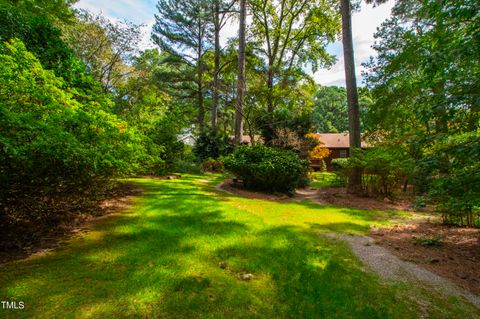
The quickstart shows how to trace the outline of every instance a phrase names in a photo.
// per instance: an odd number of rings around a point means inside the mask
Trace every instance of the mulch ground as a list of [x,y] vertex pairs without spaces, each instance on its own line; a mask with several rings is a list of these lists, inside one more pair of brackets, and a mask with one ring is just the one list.
[[98,201],[96,205],[86,208],[81,213],[73,212],[65,212],[65,218],[60,224],[48,225],[37,225],[37,229],[31,230],[35,232],[35,241],[22,242],[12,245],[13,235],[2,234],[1,239],[4,243],[9,243],[9,245],[0,245],[0,264],[12,261],[26,258],[33,254],[52,250],[61,245],[63,240],[79,232],[84,231],[98,220],[104,218],[109,215],[125,210],[132,204],[134,198],[142,194],[142,190],[138,185],[128,184],[122,184],[107,192],[102,200]]
[[373,229],[370,235],[378,244],[386,248],[403,260],[412,262],[421,266],[441,276],[449,279],[453,282],[477,295],[480,295],[480,229],[455,227],[437,224],[423,223],[418,224],[400,225],[394,227]]

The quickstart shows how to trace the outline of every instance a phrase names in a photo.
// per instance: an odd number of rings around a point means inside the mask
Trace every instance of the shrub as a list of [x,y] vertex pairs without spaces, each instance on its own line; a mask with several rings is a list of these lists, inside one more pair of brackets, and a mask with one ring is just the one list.
[[10,225],[13,230],[20,223],[33,225],[44,224],[52,225],[51,221],[63,218],[70,209],[81,210],[85,201],[93,199],[107,187],[112,178],[136,173],[145,167],[151,166],[155,160],[151,155],[157,151],[154,145],[143,135],[108,111],[110,106],[103,104],[104,100],[93,101],[82,103],[75,99],[75,90],[68,88],[62,78],[56,77],[52,71],[45,70],[35,56],[27,51],[23,43],[16,40],[0,46],[0,186],[0,203],[3,209],[0,210],[0,228]]
[[349,164],[348,159],[344,158],[334,158],[336,159],[332,159],[331,163],[333,172],[334,173],[336,177],[334,183],[337,186],[341,187],[346,185],[348,177],[349,171]]
[[354,167],[360,168],[362,172],[362,189],[365,194],[371,194],[391,197],[396,189],[411,176],[413,169],[413,161],[401,147],[378,146],[378,147],[362,150],[358,149],[353,152],[352,157],[348,159],[346,169],[344,173],[348,174],[349,168]]
[[280,192],[290,194],[299,186],[303,179],[307,176],[309,164],[308,161],[302,160],[292,151],[281,150],[261,145],[253,146],[241,146],[223,160],[226,170],[234,174],[239,178],[243,180],[246,187],[252,189],[257,189],[272,192]]
[[207,129],[201,132],[196,141],[193,151],[198,161],[201,162],[208,160],[210,158],[217,159],[223,156],[230,154],[234,149],[234,145],[232,139],[227,135],[218,131],[210,130]]
[[325,161],[323,160],[322,159],[320,164],[319,171],[321,172],[325,172],[327,171],[327,167]]
[[202,172],[202,168],[199,164],[190,162],[181,161],[177,163],[174,170],[179,173],[194,174],[201,174]]
[[448,137],[441,141],[430,150],[424,160],[430,164],[431,174],[428,185],[428,195],[434,200],[437,205],[437,210],[442,213],[444,223],[471,226],[480,226],[480,219],[475,213],[480,210],[480,139],[476,132],[453,135]]
[[223,172],[224,166],[222,162],[211,158],[206,161],[202,163],[202,167],[204,172],[219,173]]

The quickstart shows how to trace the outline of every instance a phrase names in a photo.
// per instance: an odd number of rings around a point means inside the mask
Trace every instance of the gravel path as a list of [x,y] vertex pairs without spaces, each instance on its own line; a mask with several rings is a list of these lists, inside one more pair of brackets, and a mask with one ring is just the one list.
[[348,242],[356,256],[366,265],[383,278],[403,281],[404,282],[421,282],[438,290],[447,294],[459,297],[463,297],[478,308],[480,308],[480,297],[476,296],[469,292],[455,285],[448,280],[433,273],[415,264],[400,259],[381,246],[375,245],[373,239],[366,236],[329,234],[330,237]]

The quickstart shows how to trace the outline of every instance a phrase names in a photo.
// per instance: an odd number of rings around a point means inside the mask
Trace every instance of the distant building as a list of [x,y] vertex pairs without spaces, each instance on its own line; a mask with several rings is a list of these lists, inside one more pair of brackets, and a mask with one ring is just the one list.
[[[327,169],[331,171],[332,167],[331,161],[336,158],[347,158],[350,156],[350,152],[349,148],[350,146],[349,137],[349,133],[317,133],[316,136],[322,143],[323,141],[324,146],[330,150],[330,155],[324,159]],[[320,169],[322,160],[310,159],[312,169]],[[363,148],[369,147],[366,142],[362,141],[361,146]]]
[[[251,145],[251,137],[248,135],[243,135],[241,144],[244,144]],[[259,135],[254,135],[254,139],[255,143],[259,143],[262,144],[263,142],[263,138]],[[233,141],[235,140],[235,136],[233,135],[229,135],[230,139]]]

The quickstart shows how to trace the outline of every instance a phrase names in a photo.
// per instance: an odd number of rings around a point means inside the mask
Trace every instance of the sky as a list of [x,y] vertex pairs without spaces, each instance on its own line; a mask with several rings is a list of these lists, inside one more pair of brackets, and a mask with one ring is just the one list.
[[[154,47],[149,39],[150,31],[154,23],[154,15],[156,12],[156,6],[157,0],[80,0],[75,6],[82,9],[86,9],[94,13],[100,13],[112,20],[128,20],[137,24],[143,24],[144,38],[141,45],[143,48]],[[361,75],[362,68],[361,63],[368,61],[370,56],[374,56],[375,52],[371,47],[374,42],[374,34],[383,21],[390,16],[391,9],[394,4],[394,0],[390,0],[385,4],[374,8],[372,5],[367,5],[363,3],[360,12],[354,12],[352,19],[355,56],[357,79],[359,85],[362,85],[363,81]],[[343,61],[343,55],[341,42],[336,42],[328,45],[328,52],[337,56],[337,63],[329,69],[320,70],[312,75],[316,82],[322,85],[330,85],[345,86],[345,79]],[[236,35],[237,29],[235,22],[231,24],[227,24],[222,32],[221,37],[223,43],[225,43],[228,37]]]

